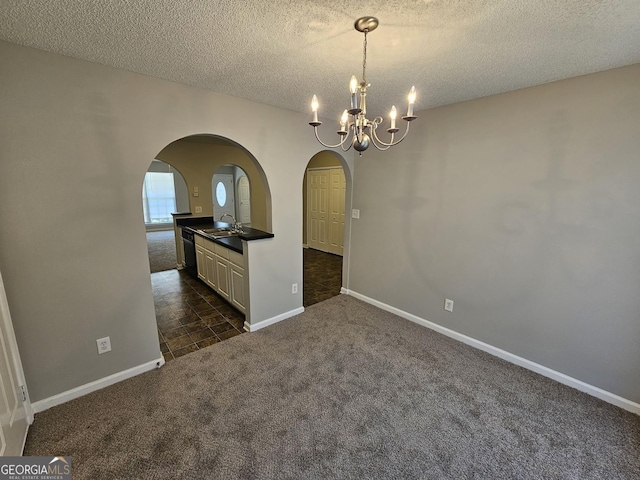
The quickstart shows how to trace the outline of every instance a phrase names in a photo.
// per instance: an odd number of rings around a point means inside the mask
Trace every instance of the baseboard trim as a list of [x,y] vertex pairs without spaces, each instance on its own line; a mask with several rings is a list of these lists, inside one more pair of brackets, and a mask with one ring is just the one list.
[[261,329],[286,319],[300,314],[304,312],[304,307],[300,307],[295,309],[256,323],[254,324],[250,324],[245,321],[244,325],[244,329],[249,332],[254,332]]
[[38,413],[101,389],[127,379],[163,366],[165,362],[164,358],[160,357],[159,359],[119,372],[100,379],[33,403],[32,405],[34,413]]
[[537,373],[600,399],[606,402],[617,406],[640,416],[640,404],[632,401],[549,368],[478,340],[424,319],[349,289],[342,288],[341,293],[346,294],[425,327],[517,365]]

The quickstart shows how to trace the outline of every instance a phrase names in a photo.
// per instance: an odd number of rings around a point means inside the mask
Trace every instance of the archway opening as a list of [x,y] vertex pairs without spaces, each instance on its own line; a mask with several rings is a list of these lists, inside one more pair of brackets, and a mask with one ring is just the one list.
[[309,306],[337,295],[341,292],[343,281],[346,231],[350,221],[347,215],[347,185],[351,183],[345,160],[332,151],[322,151],[313,156],[309,161],[304,174],[302,190],[303,203],[303,306]]
[[[217,216],[214,211],[217,185],[212,185],[213,176],[220,170],[233,176],[234,184],[225,188],[225,193],[238,191],[236,183],[245,175],[248,182],[250,201],[248,215],[252,227],[263,231],[272,232],[271,193],[265,173],[258,161],[248,150],[232,140],[211,134],[199,134],[185,137],[169,144],[157,154],[157,158],[173,165],[180,169],[184,175],[188,190],[189,212],[196,216]],[[234,212],[234,217],[238,218],[240,212]]]
[[[215,207],[215,201],[224,206],[229,205],[232,198],[241,196],[240,188],[247,188],[249,201],[242,212],[234,210],[233,216],[240,221],[245,218],[252,228],[270,232],[272,223],[271,195],[265,173],[258,161],[247,149],[229,139],[209,134],[199,134],[182,138],[170,143],[156,155],[156,159],[171,165],[183,174],[187,201],[184,207],[176,205],[179,215],[175,215],[172,223],[179,264],[184,262],[185,254],[182,232],[175,221],[193,217],[203,222],[219,220],[220,214]],[[245,319],[244,310],[239,310],[233,305],[235,286],[242,285],[242,253],[231,251],[227,255],[217,250],[208,258],[205,244],[203,253],[206,258],[203,264],[215,270],[218,280],[224,274],[232,294],[226,299],[213,287],[209,277],[202,281],[199,270],[197,278],[188,275],[184,269],[177,269],[151,274],[160,348],[167,361],[243,333]],[[231,184],[220,187],[213,179],[218,171],[231,174]]]
[[230,215],[240,224],[247,226],[251,226],[251,183],[247,174],[240,166],[231,164],[225,164],[217,169],[212,178],[211,186],[213,194],[213,218],[217,221],[221,220],[223,215]]

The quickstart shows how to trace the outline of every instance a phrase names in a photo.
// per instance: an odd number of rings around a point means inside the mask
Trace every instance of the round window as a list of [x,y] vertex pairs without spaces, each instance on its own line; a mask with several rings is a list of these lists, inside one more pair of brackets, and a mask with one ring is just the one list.
[[224,207],[226,203],[227,199],[227,194],[226,189],[223,183],[222,182],[218,182],[216,186],[216,198],[219,206]]

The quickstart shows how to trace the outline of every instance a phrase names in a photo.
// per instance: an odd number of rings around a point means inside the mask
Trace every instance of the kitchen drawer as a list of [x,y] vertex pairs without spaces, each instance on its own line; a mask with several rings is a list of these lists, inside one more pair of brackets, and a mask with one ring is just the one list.
[[207,239],[203,239],[205,249],[211,252],[214,252],[215,246],[216,244],[212,241]]
[[240,267],[244,268],[244,259],[243,255],[234,251],[230,250],[229,251],[229,258],[230,262]]
[[214,244],[214,252],[221,257],[224,258],[228,260],[230,251],[229,249],[225,247],[218,244]]

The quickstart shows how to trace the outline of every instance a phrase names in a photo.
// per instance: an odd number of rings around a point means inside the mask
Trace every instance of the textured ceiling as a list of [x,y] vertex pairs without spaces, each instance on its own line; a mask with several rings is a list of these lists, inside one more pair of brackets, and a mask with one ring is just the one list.
[[367,97],[370,115],[385,115],[391,104],[405,105],[407,90],[414,84],[418,90],[417,110],[447,104],[640,62],[640,0],[395,0],[360,2],[285,0],[4,0],[0,1],[0,39],[298,111],[308,112],[312,94],[319,95],[322,116],[337,118],[348,102],[348,84],[351,74],[361,77],[363,35],[352,28],[354,19],[368,14],[378,17],[381,25],[368,36],[367,80],[372,84]]

